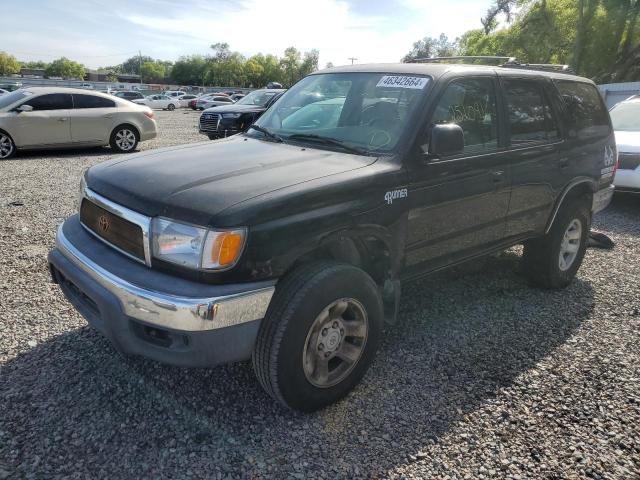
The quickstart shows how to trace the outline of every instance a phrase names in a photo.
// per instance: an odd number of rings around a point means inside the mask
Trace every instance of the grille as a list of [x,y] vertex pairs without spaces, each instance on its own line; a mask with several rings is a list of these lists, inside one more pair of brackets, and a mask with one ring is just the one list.
[[135,257],[143,261],[145,260],[143,233],[140,226],[122,218],[96,205],[85,198],[82,202],[80,210],[80,219],[83,225],[105,241],[126,253]]
[[200,130],[205,131],[217,132],[220,119],[220,114],[205,113],[201,115],[200,122]]
[[635,170],[640,164],[640,153],[619,153],[619,169],[631,170]]

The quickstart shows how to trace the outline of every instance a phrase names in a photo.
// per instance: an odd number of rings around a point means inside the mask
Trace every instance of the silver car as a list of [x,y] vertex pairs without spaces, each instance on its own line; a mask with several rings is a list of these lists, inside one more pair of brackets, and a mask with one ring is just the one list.
[[28,87],[0,96],[0,160],[8,159],[19,150],[72,147],[109,146],[116,151],[126,153],[134,151],[139,141],[145,141],[157,136],[157,128],[153,113],[148,107],[140,105],[112,96],[87,90],[55,87]]

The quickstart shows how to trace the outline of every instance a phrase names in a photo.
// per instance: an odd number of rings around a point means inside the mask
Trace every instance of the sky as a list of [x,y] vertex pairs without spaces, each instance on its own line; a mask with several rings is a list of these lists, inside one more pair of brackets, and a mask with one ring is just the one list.
[[50,61],[63,55],[92,68],[120,63],[138,52],[158,59],[174,61],[183,55],[210,53],[209,46],[214,43],[227,42],[233,50],[248,56],[261,52],[281,55],[291,45],[304,52],[315,48],[319,50],[321,69],[328,61],[339,66],[350,62],[349,57],[357,58],[356,63],[397,62],[410,50],[414,42],[426,36],[438,36],[441,32],[453,39],[470,29],[481,27],[480,19],[486,12],[491,0],[255,0],[57,0],[23,0],[11,3],[10,14],[11,22],[0,29],[0,48],[23,61],[40,60]]

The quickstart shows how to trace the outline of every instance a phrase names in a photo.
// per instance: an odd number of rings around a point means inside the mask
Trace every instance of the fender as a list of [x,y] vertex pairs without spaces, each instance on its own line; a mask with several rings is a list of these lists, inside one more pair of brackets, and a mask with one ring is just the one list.
[[591,192],[597,191],[597,184],[593,178],[587,177],[578,177],[573,180],[566,186],[564,188],[561,194],[556,202],[556,204],[548,221],[544,233],[547,234],[550,230],[556,217],[559,210],[564,200],[567,196],[569,192],[578,186],[583,184],[587,184],[590,188]]

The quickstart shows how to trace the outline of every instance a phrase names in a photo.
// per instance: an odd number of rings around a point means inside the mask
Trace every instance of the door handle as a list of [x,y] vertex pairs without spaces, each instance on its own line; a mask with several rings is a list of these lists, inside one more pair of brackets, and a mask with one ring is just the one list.
[[58,118],[58,122],[64,122],[68,120],[68,118],[64,117],[60,117],[62,118]]
[[559,161],[559,167],[563,169],[568,167],[569,165],[569,159],[567,158],[561,158]]
[[113,118],[113,116],[111,115],[104,115],[104,117],[102,118],[109,119]]
[[498,183],[502,181],[503,177],[504,171],[495,171],[493,172],[492,173],[493,177],[493,181],[494,183]]

